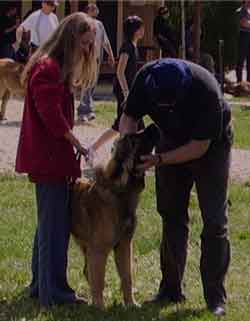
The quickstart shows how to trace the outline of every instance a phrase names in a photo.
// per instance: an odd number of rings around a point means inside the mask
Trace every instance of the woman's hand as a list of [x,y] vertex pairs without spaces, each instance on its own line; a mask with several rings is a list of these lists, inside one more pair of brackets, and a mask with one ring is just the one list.
[[84,147],[81,145],[77,146],[76,145],[76,149],[78,153],[86,158],[87,158],[88,154],[88,149]]
[[82,145],[79,141],[75,136],[72,131],[69,131],[64,135],[65,139],[66,139],[74,146],[78,153],[79,154],[85,157],[86,158],[88,154],[88,149],[82,146]]

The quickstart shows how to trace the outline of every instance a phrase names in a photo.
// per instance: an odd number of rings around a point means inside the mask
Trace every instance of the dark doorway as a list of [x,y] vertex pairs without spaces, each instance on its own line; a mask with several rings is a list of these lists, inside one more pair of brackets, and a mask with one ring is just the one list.
[[7,9],[15,7],[17,11],[17,16],[20,17],[21,17],[21,12],[22,2],[20,1],[0,1],[0,14],[5,14],[6,10],[9,10]]
[[115,56],[117,55],[117,17],[118,5],[118,1],[108,1],[104,0],[102,1],[97,1],[97,5],[100,11],[99,17],[98,18],[102,21],[104,25],[109,39]]

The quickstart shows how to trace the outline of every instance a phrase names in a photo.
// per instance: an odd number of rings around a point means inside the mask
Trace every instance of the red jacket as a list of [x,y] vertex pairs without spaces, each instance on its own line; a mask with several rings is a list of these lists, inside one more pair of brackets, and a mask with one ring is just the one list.
[[57,182],[65,180],[68,177],[76,177],[80,176],[80,166],[75,157],[73,146],[64,138],[64,134],[73,128],[74,118],[74,111],[73,96],[69,89],[61,79],[60,68],[58,63],[50,57],[34,65],[29,78],[27,91],[25,101],[23,117],[16,160],[16,171],[20,173],[28,173],[37,182]]

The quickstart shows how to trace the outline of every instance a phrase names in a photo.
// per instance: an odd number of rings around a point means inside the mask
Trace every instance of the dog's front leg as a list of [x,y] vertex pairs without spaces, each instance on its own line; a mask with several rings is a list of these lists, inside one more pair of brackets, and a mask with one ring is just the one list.
[[135,300],[134,298],[132,284],[132,265],[133,259],[132,246],[132,242],[130,239],[124,238],[126,239],[121,240],[115,249],[115,260],[117,268],[121,281],[121,286],[124,298],[124,301],[126,305],[138,305]]
[[107,251],[101,251],[94,249],[88,249],[87,253],[88,267],[88,276],[91,289],[92,299],[92,304],[101,309],[105,308],[104,307],[103,292],[104,288],[105,276],[105,270],[108,253]]

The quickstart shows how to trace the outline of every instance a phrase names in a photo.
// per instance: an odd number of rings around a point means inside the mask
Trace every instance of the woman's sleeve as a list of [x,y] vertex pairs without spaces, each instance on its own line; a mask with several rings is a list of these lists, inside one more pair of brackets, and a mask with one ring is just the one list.
[[66,119],[63,114],[62,110],[63,96],[63,84],[60,78],[60,73],[54,68],[44,66],[38,73],[34,75],[30,82],[30,86],[33,98],[35,102],[35,107],[41,120],[48,131],[52,135],[57,138],[63,138],[66,132],[70,131],[70,127]]

